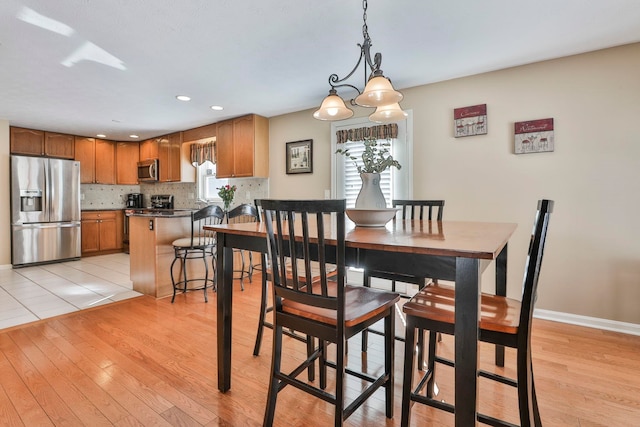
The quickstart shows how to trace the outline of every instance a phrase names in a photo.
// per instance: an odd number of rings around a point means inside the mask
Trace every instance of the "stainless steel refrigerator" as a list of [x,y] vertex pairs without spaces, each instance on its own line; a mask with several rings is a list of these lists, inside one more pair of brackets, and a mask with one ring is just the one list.
[[11,203],[12,241],[12,265],[17,266],[61,260],[79,258],[81,253],[80,202],[80,162],[60,159],[20,156],[11,155]]

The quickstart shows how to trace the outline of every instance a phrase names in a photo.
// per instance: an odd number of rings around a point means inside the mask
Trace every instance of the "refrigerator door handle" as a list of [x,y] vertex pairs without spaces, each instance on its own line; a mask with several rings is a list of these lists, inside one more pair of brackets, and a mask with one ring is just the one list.
[[78,227],[82,223],[75,221],[77,222],[65,223],[41,223],[23,224],[15,225],[16,228],[27,228],[40,229],[59,228],[63,228]]

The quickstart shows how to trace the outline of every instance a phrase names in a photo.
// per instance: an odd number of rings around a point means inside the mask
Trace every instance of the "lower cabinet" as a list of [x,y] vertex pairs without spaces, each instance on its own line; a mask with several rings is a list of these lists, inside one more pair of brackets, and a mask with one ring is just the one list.
[[83,211],[81,218],[81,256],[87,256],[118,252],[123,251],[123,243],[122,239],[123,231],[123,214],[122,210],[115,210],[111,211]]
[[[158,298],[166,297],[173,294],[173,288],[170,269],[175,253],[172,244],[174,240],[190,235],[191,224],[190,217],[155,217],[131,215],[129,219],[130,261],[130,277],[135,291]],[[204,270],[202,260],[195,259],[188,262],[188,277],[204,277]],[[210,275],[213,271],[211,257],[207,261]],[[175,274],[180,275],[179,265],[175,265]]]

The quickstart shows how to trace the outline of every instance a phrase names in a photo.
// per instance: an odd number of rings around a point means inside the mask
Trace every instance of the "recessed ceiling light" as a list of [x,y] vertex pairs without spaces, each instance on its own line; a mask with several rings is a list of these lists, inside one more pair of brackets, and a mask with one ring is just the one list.
[[135,139],[139,138],[139,136],[134,134],[129,135],[130,137],[131,138]]
[[104,138],[107,136],[104,134],[97,134],[96,136],[100,138]]
[[175,98],[181,101],[189,101],[192,99],[188,96],[184,95],[179,95]]
[[218,111],[222,111],[224,107],[216,105],[212,105],[210,108],[213,110]]

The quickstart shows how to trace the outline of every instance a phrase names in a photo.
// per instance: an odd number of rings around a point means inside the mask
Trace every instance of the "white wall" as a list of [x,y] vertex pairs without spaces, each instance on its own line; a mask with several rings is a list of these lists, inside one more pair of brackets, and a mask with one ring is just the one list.
[[[519,295],[527,246],[537,199],[553,198],[557,204],[551,222],[540,286],[537,308],[618,321],[640,324],[640,196],[640,141],[635,132],[635,124],[640,116],[640,43],[403,90],[405,97],[401,106],[414,111],[414,198],[446,198],[445,219],[518,222],[518,229],[509,246],[509,296]],[[323,189],[330,188],[330,124],[314,120],[310,110],[271,118],[270,123],[270,197],[323,198]],[[513,154],[513,122],[554,117],[555,152],[518,155]],[[488,135],[460,138],[453,138],[453,108],[484,103],[488,109]],[[286,175],[284,163],[285,142],[310,138],[314,140],[314,174]],[[489,273],[484,279],[487,287],[493,277]],[[359,108],[358,115],[368,114],[369,110]],[[392,65],[385,66],[392,78]]]
[[10,140],[9,121],[0,119],[0,202],[0,225],[0,242],[5,242],[0,245],[0,268],[10,268],[11,261],[10,244],[11,237],[10,236],[10,170],[9,156],[10,150]]

